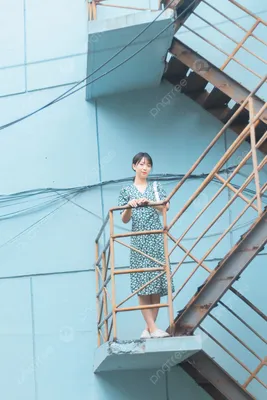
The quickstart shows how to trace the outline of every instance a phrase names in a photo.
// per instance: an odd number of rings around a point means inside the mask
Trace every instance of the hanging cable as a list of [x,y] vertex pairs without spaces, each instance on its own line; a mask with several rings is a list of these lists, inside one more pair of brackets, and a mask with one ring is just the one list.
[[22,117],[0,126],[0,130],[5,129],[26,119],[34,115],[52,105],[70,96],[97,81],[103,77],[109,74],[130,60],[138,54],[150,44],[155,40],[172,25],[177,20],[191,8],[197,0],[193,0],[174,20],[163,29],[153,38],[138,50],[130,56],[115,66],[98,77],[87,83],[76,90],[72,91],[74,89],[82,83],[87,80],[111,61],[119,54],[127,48],[132,43],[144,33],[171,5],[175,0],[172,0],[165,9],[161,11],[155,19],[148,25],[135,37],[121,49],[103,64],[94,71],[61,95],[45,105]]

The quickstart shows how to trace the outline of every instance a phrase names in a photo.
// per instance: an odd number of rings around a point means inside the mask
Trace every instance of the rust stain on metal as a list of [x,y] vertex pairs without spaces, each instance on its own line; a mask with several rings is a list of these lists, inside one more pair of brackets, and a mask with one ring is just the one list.
[[212,305],[212,303],[208,303],[206,304],[195,304],[194,307],[198,310],[200,311],[204,311],[209,310]]
[[251,247],[242,249],[241,253],[242,252],[247,252],[254,251],[259,249],[259,246],[255,246]]

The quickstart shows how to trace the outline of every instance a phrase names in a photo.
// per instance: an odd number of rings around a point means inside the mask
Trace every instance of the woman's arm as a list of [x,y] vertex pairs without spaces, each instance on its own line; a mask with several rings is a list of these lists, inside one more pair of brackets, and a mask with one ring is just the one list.
[[126,210],[125,209],[121,215],[121,217],[124,224],[125,222],[125,224],[129,222],[131,219],[132,215],[132,211],[131,209],[127,209]]
[[[128,223],[130,220],[132,216],[132,208],[131,208],[123,211],[122,216],[122,220],[124,223]],[[139,204],[138,200],[134,199],[128,202],[129,207],[130,206],[133,207],[137,207]]]

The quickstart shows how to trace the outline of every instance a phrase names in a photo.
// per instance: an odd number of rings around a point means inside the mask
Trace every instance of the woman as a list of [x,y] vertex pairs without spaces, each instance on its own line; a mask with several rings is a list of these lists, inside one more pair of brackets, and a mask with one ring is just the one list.
[[[132,218],[132,231],[161,230],[163,226],[159,218],[164,206],[149,207],[151,205],[163,200],[167,197],[165,192],[161,185],[157,182],[148,182],[147,178],[152,169],[153,163],[152,159],[149,154],[141,152],[135,155],[132,162],[132,167],[136,174],[133,184],[126,186],[121,190],[118,202],[119,206],[128,205],[132,207],[121,212],[123,222],[128,223]],[[164,252],[163,235],[157,234],[139,235],[131,237],[131,246],[154,258],[162,263],[166,263]],[[142,289],[138,293],[139,305],[160,304],[160,296],[165,296],[168,294],[166,273]],[[142,313],[147,325],[141,336],[142,339],[169,337],[168,333],[156,327],[156,321],[159,309],[154,307],[153,309],[143,309]],[[161,271],[130,273],[131,291],[134,292],[161,273]],[[132,269],[147,268],[157,268],[162,266],[155,262],[135,251],[131,250],[130,257],[130,266]],[[147,207],[138,207],[142,205],[149,205]],[[169,203],[167,203],[167,211],[169,208]],[[174,291],[174,286],[171,290]]]

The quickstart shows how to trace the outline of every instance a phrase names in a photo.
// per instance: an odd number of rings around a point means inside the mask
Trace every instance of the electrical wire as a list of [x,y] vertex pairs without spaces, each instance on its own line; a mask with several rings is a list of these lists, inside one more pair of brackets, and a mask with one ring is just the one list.
[[137,51],[123,61],[104,73],[98,77],[72,92],[72,90],[86,81],[97,72],[109,63],[127,48],[147,30],[154,24],[157,20],[172,4],[176,0],[172,0],[167,6],[167,7],[160,12],[155,19],[151,22],[129,42],[123,47],[119,50],[110,58],[90,74],[83,79],[77,83],[72,87],[50,102],[26,115],[1,126],[0,125],[0,130],[5,129],[26,119],[34,115],[52,105],[66,98],[87,86],[90,85],[113,71],[118,68],[122,65],[127,62],[140,52],[156,39],[166,30],[191,7],[198,0],[193,0],[187,7],[187,8],[180,13],[177,17],[158,34],[142,47]]
[[[132,177],[115,180],[102,182],[92,185],[63,189],[54,189],[50,188],[46,189],[35,189],[11,194],[12,199],[16,199],[16,195],[25,197],[47,192],[56,192],[58,196],[57,198],[49,202],[45,202],[46,207],[50,206],[63,198],[68,198],[65,202],[41,218],[1,245],[0,244],[0,249],[12,242],[27,232],[33,227],[37,225],[59,209],[68,202],[73,204],[86,212],[102,221],[102,217],[73,201],[73,198],[82,193],[92,188],[119,182],[132,181]],[[162,174],[160,175],[154,175],[153,179],[164,181],[179,180],[185,175],[180,174],[176,175],[168,174]],[[238,224],[230,232],[236,231],[250,225],[255,221],[255,218],[242,224]],[[22,214],[27,214],[39,210],[44,207],[38,206],[33,206],[22,210]],[[203,179],[209,174],[201,174],[199,175],[192,175],[190,179]],[[218,236],[224,233],[222,232],[215,232],[205,236],[205,238]],[[12,214],[14,218],[20,212],[7,215],[2,219],[12,218]],[[189,241],[196,240],[198,237],[191,237],[187,238],[184,238],[183,241]],[[219,171],[224,174],[227,171],[233,170],[235,166]],[[116,227],[125,231],[129,232],[131,230],[115,224]],[[0,198],[8,198],[10,195],[2,195]],[[219,180],[214,183],[221,184]],[[0,220],[5,216],[1,215]]]
[[[62,204],[45,215],[23,230],[21,231],[16,235],[12,237],[12,238],[0,245],[0,249],[16,240],[16,239],[20,237],[24,234],[28,232],[29,230],[35,226],[36,226],[53,214],[70,201],[70,199],[66,196],[64,197],[68,199],[62,203]],[[73,195],[72,198],[76,197],[78,193],[77,193]]]
[[[88,191],[88,190],[112,184],[116,184],[126,182],[131,182],[133,178],[131,177],[124,178],[99,182],[95,184],[87,185],[78,187],[62,188],[52,188],[34,189],[26,191],[8,194],[0,195],[0,209],[7,207],[11,207],[15,205],[20,205],[28,202],[34,197],[42,196],[42,200],[47,198],[51,198],[55,199],[60,198],[61,194],[65,194],[77,191]],[[164,182],[179,181],[184,177],[184,174],[153,174],[151,176],[151,180],[156,180]],[[208,175],[208,173],[204,173],[200,174],[193,174],[187,179],[205,179]],[[225,169],[220,170],[219,174],[231,173],[236,166],[232,166]],[[255,195],[255,193],[252,189],[246,188],[242,191],[251,196]],[[213,178],[213,182],[221,186],[221,182],[217,178]],[[237,189],[239,189],[239,186],[233,183],[231,184]],[[262,198],[267,200],[267,195],[263,194]],[[6,215],[0,215],[0,219],[5,216]],[[248,176],[241,174],[246,178]],[[48,197],[43,195],[48,194]],[[46,205],[46,202],[42,203]],[[27,208],[25,211],[29,210]]]
[[[49,206],[55,202],[60,199],[61,194],[65,194],[86,191],[96,188],[101,187],[112,184],[132,181],[132,177],[128,177],[120,179],[105,181],[90,185],[61,189],[54,188],[38,189],[34,189],[26,191],[15,193],[8,195],[0,195],[0,209],[8,207],[18,206],[33,199],[34,195],[35,197],[42,196],[45,194],[53,195],[53,199],[48,201],[43,202],[42,205],[36,205],[29,207],[21,209],[21,210],[0,215],[0,220],[15,217],[27,213],[33,212],[37,210],[39,211],[41,206],[43,205],[43,207]],[[178,174],[174,175],[170,174],[161,174],[159,175],[152,175],[150,179],[161,181],[177,181],[181,180],[185,176],[182,174]],[[189,179],[204,179],[208,174],[203,173],[199,175],[192,174]],[[229,168],[221,170],[220,173],[221,174],[232,171],[233,167],[229,167]],[[42,201],[43,199],[46,197],[42,197]]]

